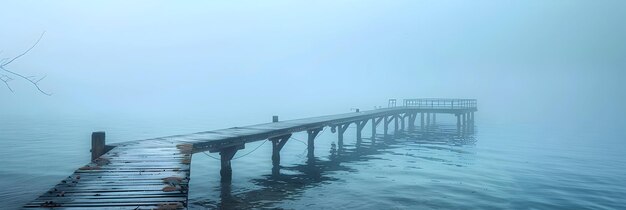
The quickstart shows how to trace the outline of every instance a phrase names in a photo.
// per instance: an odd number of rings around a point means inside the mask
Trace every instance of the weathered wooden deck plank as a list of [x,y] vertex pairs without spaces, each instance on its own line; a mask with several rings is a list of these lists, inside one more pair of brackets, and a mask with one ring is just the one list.
[[36,199],[24,206],[24,208],[66,208],[73,207],[78,209],[93,208],[136,209],[134,208],[156,209],[160,207],[174,207],[173,209],[185,209],[187,202],[187,198],[191,155],[189,149],[178,147],[176,143],[161,139],[157,139],[153,141],[141,141],[131,142],[127,144],[119,145],[91,163],[78,169],[70,176]]

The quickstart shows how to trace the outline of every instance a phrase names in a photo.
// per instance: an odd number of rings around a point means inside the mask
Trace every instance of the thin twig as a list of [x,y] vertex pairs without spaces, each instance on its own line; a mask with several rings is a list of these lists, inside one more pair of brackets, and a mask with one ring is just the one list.
[[17,59],[25,55],[26,54],[36,46],[40,41],[43,37],[45,33],[45,31],[44,31],[33,45],[21,54],[15,57],[9,61],[0,65],[0,67],[4,67],[11,63]]
[[14,92],[10,85],[8,83],[11,79],[12,81],[12,78],[6,75],[2,75],[1,77],[0,75],[0,80],[4,81],[3,82],[11,92]]
[[[45,30],[32,46],[22,53],[16,56],[11,59],[5,58],[0,60],[0,69],[6,72],[21,78],[29,82],[34,85],[37,89],[37,90],[43,94],[50,96],[51,94],[44,91],[40,88],[38,83],[45,78],[46,78],[46,75],[36,80],[36,76],[25,76],[23,75],[7,69],[6,67],[13,62],[21,57],[25,55],[33,49],[41,40],[45,34]],[[14,92],[9,83],[8,82],[14,79],[8,75],[4,74],[0,77],[7,87],[11,92]],[[0,51],[0,53],[2,52],[4,51]]]

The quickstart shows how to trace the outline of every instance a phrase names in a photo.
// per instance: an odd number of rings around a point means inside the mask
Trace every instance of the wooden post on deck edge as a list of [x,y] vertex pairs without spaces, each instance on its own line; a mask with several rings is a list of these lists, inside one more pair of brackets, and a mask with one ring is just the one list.
[[91,152],[91,159],[92,161],[96,159],[102,155],[106,152],[105,137],[105,132],[99,131],[101,132],[94,132],[92,133],[91,144],[92,145]]

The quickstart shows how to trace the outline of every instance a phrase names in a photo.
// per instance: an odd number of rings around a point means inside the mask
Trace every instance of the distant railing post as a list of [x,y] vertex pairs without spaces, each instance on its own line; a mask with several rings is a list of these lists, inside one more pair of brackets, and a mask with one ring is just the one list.
[[396,99],[389,99],[388,107],[391,108],[392,107],[396,107]]
[[105,153],[106,148],[105,141],[105,132],[99,131],[101,132],[94,132],[92,133],[91,142],[92,146],[91,151],[91,159],[92,161],[98,158]]

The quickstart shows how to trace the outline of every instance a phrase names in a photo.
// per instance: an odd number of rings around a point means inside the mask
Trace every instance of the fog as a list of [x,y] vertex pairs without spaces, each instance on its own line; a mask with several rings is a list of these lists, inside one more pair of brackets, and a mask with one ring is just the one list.
[[39,93],[28,83],[18,80],[10,82],[15,92],[0,87],[0,116],[122,116],[126,117],[203,116],[249,124],[269,121],[272,114],[285,119],[346,112],[352,108],[371,109],[375,106],[385,106],[388,98],[419,98],[424,97],[477,98],[479,108],[478,123],[539,123],[576,128],[592,128],[601,132],[622,132],[625,120],[626,95],[622,81],[626,76],[626,17],[624,1],[533,1],[200,1],[187,4],[171,1],[4,1],[2,5],[0,39],[1,58],[15,56],[30,46],[42,32],[46,33],[40,44],[31,52],[11,65],[9,69],[28,75],[48,75],[40,86],[54,95],[48,96]]

